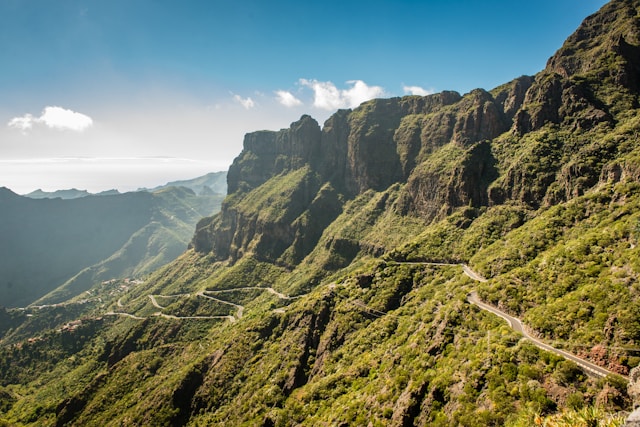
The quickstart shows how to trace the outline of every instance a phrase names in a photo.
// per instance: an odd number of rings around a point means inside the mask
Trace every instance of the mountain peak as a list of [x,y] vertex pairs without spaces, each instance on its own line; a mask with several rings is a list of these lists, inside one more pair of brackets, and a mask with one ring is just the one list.
[[3,186],[4,187],[0,187],[0,200],[11,198],[20,197],[20,196],[8,188]]
[[627,83],[626,86],[634,89],[638,87],[638,49],[640,49],[640,0],[613,0],[604,6],[597,12],[586,18],[575,32],[568,38],[560,49],[548,60],[546,71],[556,73],[566,78],[576,75],[590,75],[597,78],[615,77],[617,83]]

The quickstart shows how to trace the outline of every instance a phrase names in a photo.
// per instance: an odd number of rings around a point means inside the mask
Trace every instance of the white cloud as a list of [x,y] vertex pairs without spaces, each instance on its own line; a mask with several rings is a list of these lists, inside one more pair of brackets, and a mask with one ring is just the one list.
[[424,96],[429,95],[435,93],[435,91],[431,89],[425,89],[419,86],[408,86],[404,85],[403,88],[405,94],[414,95]]
[[8,122],[8,126],[19,130],[26,131],[32,128],[34,123],[36,123],[38,119],[34,117],[30,114],[27,114],[21,117],[16,117],[12,119]]
[[256,105],[254,101],[251,97],[243,98],[239,95],[235,94],[233,98],[237,102],[241,105],[246,109],[248,110],[252,108]]
[[70,130],[78,132],[82,132],[93,125],[93,121],[91,117],[71,110],[56,106],[46,106],[39,117],[35,117],[30,114],[26,114],[20,117],[15,117],[8,122],[8,126],[25,132],[31,129],[36,125],[44,125],[49,128],[61,130]]
[[291,92],[280,90],[275,92],[277,96],[276,98],[279,103],[287,107],[293,107],[300,106],[304,103],[294,96]]
[[323,82],[315,80],[300,79],[299,82],[304,86],[311,88],[314,92],[314,106],[321,109],[332,110],[342,108],[353,108],[368,100],[384,95],[384,89],[379,86],[370,86],[360,80],[354,80],[345,82],[352,87],[345,89],[338,89],[333,82]]
[[52,107],[46,107],[40,118],[49,128],[66,129],[77,131],[82,131],[92,126],[94,121],[90,117],[83,114],[59,107],[54,106]]

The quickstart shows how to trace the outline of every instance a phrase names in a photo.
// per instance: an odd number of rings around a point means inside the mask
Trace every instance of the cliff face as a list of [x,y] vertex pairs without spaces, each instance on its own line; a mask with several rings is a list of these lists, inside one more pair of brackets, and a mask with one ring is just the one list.
[[233,194],[239,191],[245,192],[262,184],[270,178],[283,172],[300,168],[317,158],[320,150],[321,131],[317,122],[309,116],[304,115],[299,121],[292,124],[290,128],[278,131],[260,131],[252,133],[246,135],[243,143],[244,149],[240,156],[236,158],[230,167],[227,176],[228,194]]
[[[340,110],[327,120],[322,130],[312,117],[304,116],[288,128],[278,131],[261,131],[245,135],[243,150],[228,171],[229,196],[218,216],[200,221],[192,245],[198,252],[212,252],[220,261],[229,257],[232,261],[249,252],[261,259],[284,262],[282,255],[290,248],[296,254],[291,260],[299,260],[309,253],[321,235],[321,230],[333,221],[341,211],[343,203],[369,190],[382,191],[397,183],[408,183],[397,209],[401,212],[431,218],[448,213],[453,208],[469,204],[479,206],[487,204],[486,187],[496,174],[490,147],[485,143],[508,130],[513,112],[523,100],[523,85],[530,80],[521,78],[504,88],[497,99],[489,92],[477,89],[464,97],[455,92],[445,92],[424,97],[417,96],[370,101],[353,110]],[[261,205],[245,210],[239,206],[244,197],[272,180],[270,187],[296,185],[296,189],[282,189],[281,194],[274,194]],[[288,206],[289,214],[278,218],[277,222],[269,222],[257,213],[269,205]],[[303,169],[304,178],[295,184],[285,177]],[[265,245],[258,243],[266,239],[279,242],[276,249],[264,250]],[[297,242],[307,242],[301,246]]]
[[[492,201],[488,189],[498,175],[497,164],[490,141],[510,130],[515,133],[529,132],[549,121],[556,122],[563,107],[561,94],[549,98],[549,90],[559,90],[556,86],[540,83],[541,76],[535,78],[523,76],[490,92],[478,88],[465,96],[449,91],[423,97],[414,96],[370,101],[353,110],[340,110],[330,117],[321,128],[310,116],[304,116],[288,128],[278,131],[261,131],[245,135],[243,150],[228,171],[229,198],[218,217],[205,219],[198,226],[192,245],[198,252],[212,252],[219,261],[229,258],[233,261],[250,251],[262,259],[276,261],[297,241],[304,240],[306,249],[295,250],[297,261],[307,255],[322,233],[318,231],[332,222],[342,210],[342,203],[370,190],[382,191],[399,182],[405,186],[395,209],[402,215],[410,214],[430,220],[444,216],[458,206],[485,206],[491,203],[501,203],[507,198],[527,199],[516,194],[518,182],[507,182],[511,194],[504,196],[505,191],[495,190]],[[307,168],[305,190],[284,193],[297,195],[289,202],[298,208],[287,217],[288,223],[259,223],[256,214],[237,209],[237,201],[271,179],[279,179],[301,168]],[[279,241],[278,250],[254,251],[264,246],[256,243],[259,235]],[[308,214],[314,201],[325,206],[320,219]],[[539,98],[543,98],[549,104],[532,112],[532,105],[540,105]],[[326,184],[330,190],[318,193]],[[273,195],[269,203],[277,203]],[[307,229],[314,231],[307,237]]]
[[[400,215],[412,215],[428,221],[442,217],[460,206],[482,207],[514,201],[536,207],[558,203],[579,195],[598,183],[604,167],[619,151],[615,145],[600,138],[602,133],[612,129],[625,113],[638,107],[637,95],[640,80],[640,29],[636,15],[637,3],[632,1],[616,1],[604,7],[602,12],[588,18],[549,61],[545,69],[534,77],[523,76],[491,91],[477,89],[463,96],[455,92],[445,92],[424,97],[413,96],[369,101],[355,109],[338,111],[326,121],[322,129],[310,116],[304,116],[288,128],[276,132],[262,131],[246,135],[243,150],[228,172],[229,197],[218,217],[201,221],[193,241],[193,247],[199,252],[211,252],[219,259],[237,260],[242,254],[252,253],[261,259],[286,263],[304,258],[318,241],[322,230],[340,214],[343,203],[371,190],[381,193],[395,184],[402,184],[402,191],[393,207]],[[274,179],[286,186],[295,184],[283,177],[305,168],[297,188],[270,195],[268,204],[288,207],[288,214],[271,223],[253,209],[239,209],[238,204],[243,197]],[[278,240],[277,249],[259,242],[265,239]],[[319,203],[324,208],[321,215],[312,215]],[[296,253],[285,261],[283,253]],[[267,203],[252,208],[268,209]]]

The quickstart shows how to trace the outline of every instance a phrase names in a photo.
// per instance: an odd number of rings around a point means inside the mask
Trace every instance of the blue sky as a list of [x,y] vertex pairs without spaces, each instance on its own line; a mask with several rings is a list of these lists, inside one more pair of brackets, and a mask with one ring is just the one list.
[[537,73],[585,17],[601,8],[603,0],[474,1],[464,0],[392,0],[300,2],[272,0],[211,0],[207,1],[143,0],[0,0],[0,184],[21,193],[40,188],[47,190],[73,187],[97,191],[116,187],[124,191],[226,169],[241,149],[243,134],[257,129],[282,129],[306,112],[322,123],[335,109],[353,107],[365,99],[452,90],[464,93],[478,87],[489,89],[521,75]]

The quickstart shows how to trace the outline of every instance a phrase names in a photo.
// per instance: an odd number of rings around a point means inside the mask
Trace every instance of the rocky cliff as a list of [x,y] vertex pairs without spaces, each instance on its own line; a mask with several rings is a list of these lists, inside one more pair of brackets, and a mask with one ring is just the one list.
[[[496,176],[495,161],[487,142],[505,132],[511,127],[510,117],[523,101],[523,88],[531,79],[521,78],[497,91],[496,97],[484,90],[476,90],[463,97],[455,92],[445,92],[424,97],[418,96],[368,101],[354,110],[340,110],[328,119],[321,130],[317,122],[307,115],[281,131],[261,131],[245,135],[243,150],[228,171],[229,196],[219,216],[200,221],[192,245],[197,252],[214,252],[218,259],[236,259],[250,251],[260,258],[276,261],[294,242],[296,236],[307,241],[306,250],[297,250],[294,259],[300,260],[315,246],[321,230],[333,221],[341,211],[343,203],[370,190],[383,191],[396,183],[408,183],[397,206],[401,212],[431,219],[441,217],[456,207],[468,205],[479,206],[488,204],[486,188]],[[245,211],[240,208],[252,191],[271,181],[271,187],[279,187],[282,191]],[[258,221],[257,212],[274,204],[287,205],[288,215],[278,218],[278,224]],[[262,246],[254,241],[259,234],[271,241],[279,241],[279,249],[265,252],[251,250]],[[295,184],[285,177],[295,173],[305,177]],[[314,204],[323,204],[320,217],[313,216]],[[302,187],[286,189],[289,184]],[[307,219],[301,225],[301,215]]]
[[[340,110],[329,118],[322,128],[308,115],[281,131],[261,131],[246,135],[243,150],[228,172],[229,197],[218,217],[201,220],[192,244],[196,251],[213,253],[217,259],[234,261],[250,252],[261,259],[285,263],[298,262],[311,252],[323,229],[338,217],[344,203],[370,191],[383,191],[395,184],[402,184],[402,190],[394,207],[400,215],[413,215],[428,221],[442,218],[461,206],[482,207],[514,202],[525,203],[533,208],[552,205],[582,194],[599,182],[606,163],[620,154],[622,147],[600,138],[637,106],[640,52],[636,48],[640,36],[634,2],[618,1],[607,5],[603,12],[588,18],[549,61],[546,68],[534,77],[523,76],[490,91],[478,89],[463,96],[455,92],[443,92],[435,95],[372,100],[353,110]],[[273,192],[262,204],[242,209],[242,199],[269,181]],[[272,222],[258,212],[274,205],[287,206],[287,214]],[[305,169],[296,176],[302,180],[294,184],[290,174]],[[323,206],[321,215],[313,215],[319,205]],[[282,258],[285,252],[296,254]]]

